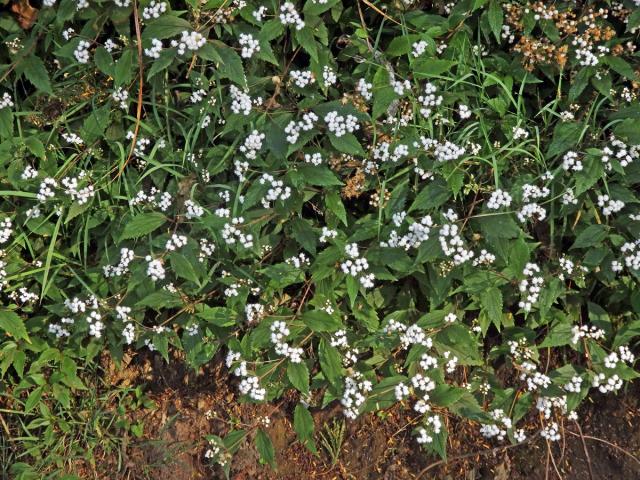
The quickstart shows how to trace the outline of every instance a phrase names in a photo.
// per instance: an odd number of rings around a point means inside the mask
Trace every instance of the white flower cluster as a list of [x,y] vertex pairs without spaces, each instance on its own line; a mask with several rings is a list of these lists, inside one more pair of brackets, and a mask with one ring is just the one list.
[[192,31],[193,32],[183,31],[180,40],[171,40],[171,46],[177,48],[178,55],[183,55],[188,50],[194,52],[198,50],[206,44],[206,39],[203,35],[198,32]]
[[434,415],[427,418],[426,421],[427,426],[430,427],[430,431],[427,431],[424,427],[420,427],[417,431],[418,432],[418,436],[416,440],[419,444],[429,444],[433,443],[433,435],[436,435],[440,433],[442,428],[442,423],[440,417],[436,415]]
[[74,133],[68,133],[66,132],[61,134],[62,138],[67,142],[74,145],[82,145],[85,143],[84,142],[81,137]]
[[2,96],[1,98],[0,96],[0,110],[4,109],[5,108],[10,108],[14,106],[14,103],[10,94],[6,92],[4,92]]
[[433,345],[433,341],[419,325],[414,324],[407,328],[404,324],[392,320],[387,326],[385,330],[390,332],[397,331],[402,332],[399,338],[403,349],[407,349],[413,345],[421,345],[427,348],[431,348]]
[[359,129],[358,119],[354,116],[350,114],[343,116],[336,111],[328,112],[324,119],[330,132],[332,132],[336,137],[340,137],[348,133],[353,133]]
[[329,229],[328,227],[324,226],[323,225],[321,235],[319,239],[320,244],[321,243],[326,243],[329,239],[333,239],[337,237],[338,233],[336,230]]
[[155,59],[159,58],[163,47],[162,41],[156,38],[152,38],[150,47],[144,49],[144,54],[149,57]]
[[244,144],[238,149],[249,159],[255,159],[258,152],[262,147],[263,141],[265,138],[265,134],[261,133],[254,129],[247,137],[244,142]]
[[296,143],[299,137],[301,131],[308,131],[314,128],[314,122],[318,121],[318,117],[314,112],[310,112],[303,114],[301,121],[293,121],[289,122],[284,131],[287,135],[286,139],[288,143],[292,144]]
[[475,266],[486,265],[490,265],[494,263],[496,259],[495,255],[489,252],[485,249],[482,249],[478,257],[474,259],[473,264]]
[[621,253],[623,254],[624,258],[625,265],[629,268],[633,270],[640,270],[640,239],[633,242],[628,242],[624,243],[621,247]]
[[577,375],[574,375],[569,382],[566,383],[563,388],[568,392],[573,393],[578,393],[581,391],[581,387],[583,382],[583,378]]
[[293,256],[286,259],[285,262],[286,263],[293,266],[298,269],[299,269],[305,266],[309,266],[310,265],[310,261],[308,257],[304,253],[300,253],[296,256]]
[[46,177],[41,183],[36,198],[41,202],[45,202],[49,199],[54,197],[55,195],[54,189],[58,186],[57,181],[50,177]]
[[148,20],[159,18],[161,14],[166,12],[167,8],[167,2],[157,2],[154,0],[152,0],[148,6],[143,9],[142,15],[143,19]]
[[465,147],[459,146],[449,141],[441,142],[432,138],[421,136],[420,139],[420,143],[414,141],[414,147],[418,147],[421,146],[425,151],[433,154],[437,161],[442,163],[444,162],[457,160],[466,153]]
[[540,274],[541,271],[539,266],[533,263],[527,263],[523,271],[523,275],[528,278],[522,280],[519,285],[519,289],[523,296],[518,305],[521,308],[526,312],[530,312],[533,306],[538,300],[544,282],[544,278]]
[[401,81],[403,80],[396,80],[394,76],[390,74],[390,84],[396,94],[400,96],[404,95],[406,91],[411,91],[411,83],[407,80]]
[[162,280],[167,276],[161,260],[157,259],[153,259],[149,254],[144,258],[148,262],[146,274],[154,281]]
[[323,162],[322,154],[318,152],[314,152],[316,153],[308,154],[308,153],[304,155],[304,159],[306,163],[309,163],[314,165],[317,166],[321,165]]
[[426,50],[428,46],[428,42],[427,42],[423,40],[419,40],[421,41],[417,41],[412,44],[412,53],[413,57],[418,57],[425,53]]
[[431,115],[433,108],[438,107],[442,103],[443,97],[440,95],[436,95],[437,90],[436,86],[429,82],[425,86],[423,95],[418,96],[418,100],[422,106],[420,112],[423,116],[428,118]]
[[[134,197],[129,200],[129,205],[133,206],[145,203],[149,204],[154,207],[158,207],[161,211],[166,212],[170,207],[173,201],[171,193],[165,192],[161,192],[153,186],[148,195],[142,190],[138,191]],[[160,194],[159,199],[155,197]]]
[[364,100],[368,101],[372,99],[372,92],[373,84],[368,82],[364,78],[360,78],[356,86],[356,91],[362,96]]
[[253,234],[245,234],[237,227],[244,222],[244,217],[231,218],[231,223],[226,223],[223,227],[222,236],[228,246],[238,242],[245,248],[249,248],[253,247]]
[[472,113],[470,109],[467,105],[461,103],[458,107],[458,113],[459,117],[463,120],[467,119],[471,117]]
[[261,401],[265,399],[266,393],[266,389],[262,388],[260,385],[258,377],[252,376],[248,376],[243,378],[238,387],[241,394],[246,395],[253,399],[257,401]]
[[265,311],[264,306],[258,303],[247,303],[245,306],[245,314],[247,322],[251,324],[256,322],[260,320],[264,314]]
[[133,261],[134,257],[134,251],[128,248],[124,247],[120,249],[120,260],[117,266],[108,265],[104,266],[103,269],[104,276],[108,278],[112,277],[121,276],[127,273],[129,269],[129,264]]
[[596,374],[592,382],[592,387],[597,388],[602,393],[606,393],[618,391],[622,388],[623,382],[621,378],[616,374],[612,375],[611,377],[607,377],[604,373]]
[[185,217],[188,219],[192,219],[201,217],[204,213],[204,209],[191,200],[186,200],[184,204],[186,210]]
[[520,376],[520,379],[524,381],[526,380],[527,386],[528,391],[535,391],[539,389],[539,388],[544,389],[548,388],[551,384],[551,379],[546,375],[538,371],[536,365],[527,361],[522,363],[523,372]]
[[251,97],[248,94],[248,90],[242,91],[234,85],[230,85],[230,95],[232,100],[231,105],[231,109],[233,113],[240,114],[248,116],[251,112],[253,104],[257,106],[262,104],[262,98],[258,97],[252,101]]
[[539,221],[543,221],[546,217],[546,210],[542,206],[535,202],[533,202],[525,205],[516,213],[520,222],[524,223],[530,219],[535,219]]
[[365,274],[369,267],[368,261],[364,258],[359,257],[359,253],[357,243],[348,244],[345,248],[345,253],[351,258],[341,263],[341,270],[347,275],[351,275],[352,277],[359,278],[360,284],[365,288],[372,288],[374,284],[373,282],[375,278],[373,273]]
[[601,339],[605,337],[605,331],[594,326],[585,325],[579,326],[576,325],[572,327],[572,338],[571,342],[573,345],[577,345],[578,341],[582,338],[597,340]]
[[554,421],[545,426],[541,431],[540,434],[542,437],[550,441],[557,441],[561,439],[561,436],[559,432],[559,428],[558,423]]
[[520,127],[513,127],[512,131],[512,135],[514,140],[523,139],[527,139],[529,136],[529,132],[524,129]]
[[180,248],[184,247],[187,243],[187,237],[183,235],[179,235],[174,233],[167,241],[164,248],[168,251],[175,251]]
[[128,91],[121,87],[118,87],[112,94],[113,100],[118,103],[121,109],[126,110],[128,106],[127,103],[129,96]]
[[283,25],[295,25],[296,30],[300,30],[304,28],[305,24],[301,18],[295,7],[295,5],[291,2],[286,2],[281,5],[279,19]]
[[636,159],[640,158],[640,145],[630,146],[611,135],[610,141],[610,145],[604,147],[602,151],[602,155],[601,159],[607,170],[611,170],[612,166],[611,161],[613,159],[617,159],[622,167],[626,167]]
[[512,428],[512,421],[505,413],[503,409],[495,409],[491,411],[490,415],[496,423],[492,424],[483,424],[480,429],[480,433],[486,438],[497,438],[498,441],[503,441],[507,434],[507,431]]
[[27,165],[21,175],[21,179],[25,180],[29,180],[34,179],[38,176],[38,170],[34,168],[29,165]]
[[459,234],[459,227],[455,224],[445,224],[440,228],[439,235],[439,239],[441,247],[445,255],[452,258],[455,265],[460,265],[472,259],[474,255],[474,252],[465,248],[463,239]]
[[337,77],[336,73],[330,66],[326,65],[325,65],[322,72],[324,84],[327,86],[334,85],[337,81]]
[[290,198],[292,191],[290,187],[284,186],[284,182],[281,180],[276,180],[272,175],[265,173],[260,177],[259,183],[263,185],[269,185],[269,189],[261,201],[262,206],[266,209],[271,208],[271,203],[279,200],[284,201]]
[[578,158],[578,153],[572,151],[568,151],[563,157],[563,161],[562,168],[566,171],[579,171],[583,170],[583,166],[582,162]]
[[616,213],[623,209],[625,205],[625,203],[619,200],[614,200],[609,197],[610,196],[605,194],[603,195],[598,195],[597,202],[598,205],[601,209],[604,216],[609,216],[613,213]]
[[359,410],[366,400],[365,394],[372,390],[372,385],[370,381],[362,379],[362,374],[356,371],[353,375],[345,377],[344,384],[344,388],[341,403],[344,408],[344,415],[351,420],[356,419],[359,414]]
[[255,53],[260,51],[260,45],[258,40],[254,38],[251,34],[239,34],[239,43],[241,47],[241,56],[244,58],[251,58]]
[[314,74],[310,71],[296,70],[292,70],[289,74],[293,82],[296,86],[300,88],[304,88],[310,84],[315,83],[315,79]]
[[80,205],[87,203],[95,194],[94,188],[91,184],[78,190],[79,179],[81,179],[86,175],[82,172],[78,177],[66,177],[61,180],[62,185],[65,187],[65,193],[70,196],[72,200],[77,202]]
[[[419,221],[414,222],[409,225],[407,234],[399,236],[395,230],[391,231],[388,242],[380,242],[381,247],[399,247],[409,251],[412,248],[419,248],[422,243],[428,240],[431,227],[433,227],[433,222],[431,217],[428,214]],[[395,226],[399,226],[397,222]]]
[[12,221],[10,218],[6,217],[0,221],[0,244],[6,243],[10,237],[13,232]]
[[301,363],[302,359],[303,349],[298,347],[291,347],[285,340],[290,333],[290,331],[285,322],[281,321],[276,321],[270,326],[271,334],[271,343],[274,344],[276,353],[289,358],[292,363]]
[[374,159],[383,162],[392,162],[396,163],[409,154],[409,150],[407,144],[398,144],[391,151],[391,143],[384,141],[375,146],[373,151],[373,155]]
[[87,40],[82,40],[81,39],[73,53],[77,61],[82,64],[88,64],[90,56],[89,52],[90,44]]

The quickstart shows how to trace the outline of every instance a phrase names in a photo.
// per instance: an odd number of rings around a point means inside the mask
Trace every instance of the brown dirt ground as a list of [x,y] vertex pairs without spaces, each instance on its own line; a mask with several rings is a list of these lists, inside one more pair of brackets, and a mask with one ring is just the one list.
[[[104,363],[109,384],[127,386],[145,383],[147,394],[156,404],[156,409],[134,412],[132,420],[144,420],[145,431],[143,439],[129,439],[122,453],[125,460],[119,469],[116,459],[105,458],[98,471],[86,472],[82,478],[183,480],[224,478],[223,471],[206,463],[203,436],[209,434],[224,436],[233,425],[252,429],[266,416],[272,421],[265,429],[271,438],[276,451],[277,471],[260,464],[258,454],[250,441],[245,441],[233,459],[231,474],[232,480],[331,480],[416,479],[475,480],[620,479],[629,480],[640,479],[640,430],[636,424],[640,415],[640,383],[636,382],[618,396],[593,396],[579,411],[583,438],[574,424],[564,424],[563,439],[550,447],[539,437],[524,445],[505,449],[482,439],[475,424],[453,418],[447,419],[450,435],[448,443],[449,461],[445,463],[421,451],[411,434],[413,418],[412,412],[398,406],[382,413],[364,415],[355,422],[347,422],[345,438],[337,464],[333,466],[324,450],[316,457],[298,442],[292,426],[292,412],[299,399],[291,394],[273,405],[238,404],[233,383],[219,357],[210,367],[195,375],[177,359],[168,366],[158,355],[142,354],[132,358],[125,358],[125,368],[117,369],[109,362]],[[317,432],[332,417],[341,417],[339,405],[324,411],[312,412]],[[207,420],[206,411],[214,412],[215,417]]]

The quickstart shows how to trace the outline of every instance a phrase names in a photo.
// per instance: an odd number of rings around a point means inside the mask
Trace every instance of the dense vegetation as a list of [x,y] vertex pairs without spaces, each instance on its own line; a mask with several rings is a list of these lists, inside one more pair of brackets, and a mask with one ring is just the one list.
[[[0,390],[6,414],[19,418],[19,453],[6,466],[15,478],[42,478],[65,462],[43,460],[73,426],[67,416],[96,392],[83,376],[106,350],[117,363],[126,351],[150,349],[170,362],[170,351],[179,349],[194,369],[223,357],[240,402],[272,402],[293,388],[300,402],[291,415],[300,441],[316,451],[310,409],[340,402],[348,419],[401,402],[416,413],[415,440],[428,451],[446,456],[447,417],[462,416],[481,424],[480,432],[494,443],[519,442],[538,434],[552,442],[592,388],[613,395],[637,375],[633,351],[640,335],[640,128],[638,36],[640,1],[503,2],[499,0],[424,1],[308,0],[301,2],[208,1],[46,0],[39,6],[20,0],[6,7],[0,18]],[[239,440],[250,436],[265,462],[274,463],[269,434],[257,427],[209,437],[205,457],[226,467]],[[145,402],[139,389],[120,398],[123,411]],[[122,425],[136,433],[141,425]]]

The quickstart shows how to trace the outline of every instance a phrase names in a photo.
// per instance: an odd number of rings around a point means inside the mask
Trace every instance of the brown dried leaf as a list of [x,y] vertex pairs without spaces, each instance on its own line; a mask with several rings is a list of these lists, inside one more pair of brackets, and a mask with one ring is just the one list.
[[14,14],[18,23],[22,29],[27,29],[31,28],[34,22],[36,21],[38,13],[38,9],[33,8],[30,4],[28,0],[18,0],[13,2],[11,6],[11,10]]

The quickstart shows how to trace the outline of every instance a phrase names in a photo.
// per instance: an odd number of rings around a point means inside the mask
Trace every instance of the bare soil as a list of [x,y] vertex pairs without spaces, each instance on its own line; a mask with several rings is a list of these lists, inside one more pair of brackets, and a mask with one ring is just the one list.
[[[328,453],[319,446],[320,454],[314,455],[298,442],[292,424],[292,412],[299,399],[293,393],[273,405],[258,405],[238,402],[234,381],[230,378],[221,358],[198,374],[191,373],[177,358],[168,365],[157,355],[145,354],[125,359],[125,367],[121,370],[106,362],[107,379],[111,385],[145,384],[147,393],[157,408],[135,412],[131,420],[143,420],[145,427],[143,439],[129,439],[123,451],[124,462],[118,467],[117,458],[107,459],[86,478],[180,480],[225,478],[220,467],[212,466],[204,457],[206,445],[202,437],[208,433],[223,436],[234,427],[254,431],[259,425],[269,434],[276,451],[277,471],[261,463],[251,440],[244,441],[232,462],[231,475],[232,480],[328,480],[333,479],[366,480],[381,479],[512,480],[583,479],[640,480],[640,429],[637,424],[640,413],[640,383],[631,384],[623,394],[605,396],[595,395],[579,410],[581,431],[573,421],[563,425],[563,439],[549,445],[539,435],[526,444],[513,447],[487,442],[479,433],[477,425],[451,417],[446,419],[449,429],[448,462],[424,453],[410,435],[416,418],[409,409],[398,406],[381,413],[364,415],[355,422],[347,422],[345,437],[337,463],[332,466]],[[316,432],[331,419],[341,417],[339,405],[334,405],[326,410],[312,411]],[[267,427],[262,423],[265,416],[271,420]],[[536,431],[533,417],[530,431]]]

